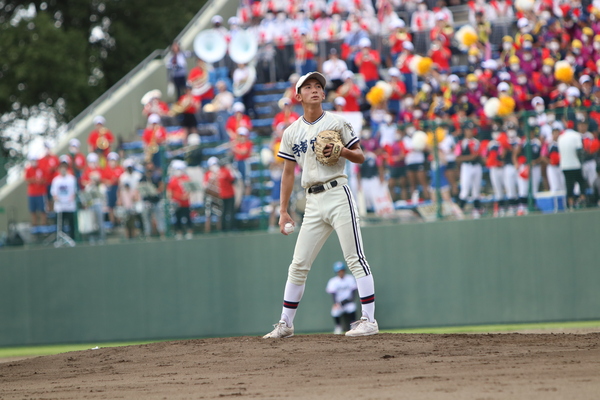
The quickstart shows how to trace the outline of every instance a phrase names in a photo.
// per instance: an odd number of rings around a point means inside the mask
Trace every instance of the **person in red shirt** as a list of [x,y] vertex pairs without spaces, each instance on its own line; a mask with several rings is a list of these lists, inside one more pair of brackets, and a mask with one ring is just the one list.
[[398,58],[403,49],[403,43],[407,41],[412,43],[412,36],[406,32],[406,28],[405,23],[402,19],[398,19],[393,22],[390,27],[394,31],[389,35],[390,50],[392,65],[395,65]]
[[103,162],[105,158],[111,150],[111,147],[114,141],[114,137],[111,131],[105,126],[107,120],[102,116],[96,116],[93,121],[95,125],[95,129],[89,134],[88,139],[88,146],[89,152],[96,152],[102,156],[101,162]]
[[282,110],[274,116],[272,126],[274,130],[280,123],[284,123],[287,127],[288,126],[299,118],[300,116],[292,110],[292,101],[288,98],[284,97],[279,101],[279,105]]
[[107,204],[109,211],[109,221],[115,226],[116,221],[114,215],[114,209],[117,203],[117,197],[119,182],[119,178],[124,171],[123,167],[119,163],[119,154],[112,152],[107,155],[107,165],[103,170],[102,176],[104,184],[107,188]]
[[[221,218],[217,223],[217,229],[220,230],[222,226],[225,231],[231,230],[233,226],[235,206],[235,192],[233,184],[235,182],[235,178],[230,169],[225,165],[219,165],[219,161],[215,156],[208,159],[208,170],[205,175],[204,182],[207,192],[214,198],[218,198],[222,206]],[[207,232],[210,232],[210,220],[207,218]]]
[[157,114],[151,114],[148,119],[148,125],[142,134],[142,140],[144,144],[144,149],[146,161],[151,161],[155,166],[160,167],[161,165],[161,155],[160,146],[167,140],[167,133],[165,129],[161,124],[161,117]]
[[388,70],[388,72],[390,79],[389,83],[392,89],[392,93],[388,100],[388,109],[394,116],[396,118],[398,117],[400,110],[400,103],[406,94],[406,86],[401,79],[401,73],[397,68],[393,67]]
[[343,111],[349,112],[360,111],[360,107],[359,102],[362,96],[362,92],[360,88],[354,81],[354,74],[348,70],[343,73],[342,77],[345,83],[339,87],[336,93],[337,97],[342,97],[346,102]]
[[232,141],[236,139],[237,135],[237,130],[241,127],[245,127],[250,131],[252,128],[252,123],[250,117],[244,114],[245,110],[245,106],[240,102],[235,102],[232,107],[233,115],[229,117],[226,123],[226,131],[229,137]]
[[103,175],[103,171],[99,165],[99,156],[95,153],[89,153],[87,156],[87,165],[82,173],[81,178],[81,183],[80,181],[82,187],[86,187],[90,183],[92,179],[91,175],[96,172],[101,176]]
[[366,93],[376,84],[379,79],[379,74],[378,70],[381,60],[379,52],[371,48],[371,41],[367,38],[362,38],[359,42],[359,46],[360,50],[353,61],[358,68],[359,73],[363,75],[366,86]]
[[39,155],[35,154],[29,154],[29,165],[25,170],[25,179],[28,185],[28,196],[29,210],[31,214],[31,223],[33,227],[40,225],[45,226],[47,222],[46,209],[46,202],[47,184],[48,178],[45,174],[44,170],[39,166]]
[[191,180],[185,172],[186,162],[179,160],[174,160],[172,163],[172,167],[174,172],[167,185],[167,195],[171,202],[175,204],[176,207],[175,214],[176,221],[174,226],[177,240],[183,237],[184,224],[187,229],[185,239],[191,239],[193,236],[193,225],[190,213],[190,196],[184,185]]
[[297,64],[300,66],[301,74],[303,75],[311,71],[316,70],[316,66],[315,55],[317,51],[317,46],[309,37],[306,30],[303,28],[300,32],[301,36],[294,44],[295,59]]
[[436,40],[432,43],[429,55],[433,62],[439,68],[437,68],[440,73],[447,74],[450,72],[450,62],[452,54],[449,48],[443,46],[441,42]]
[[249,132],[247,128],[239,127],[237,132],[237,136],[236,140],[232,144],[232,148],[231,148],[235,162],[242,179],[245,184],[246,181],[246,165],[247,159],[251,156],[253,148],[253,144],[251,140],[249,140]]
[[80,141],[77,139],[71,139],[69,142],[69,146],[68,150],[70,155],[71,160],[69,164],[70,169],[72,170],[78,184],[78,188],[79,188],[81,176],[83,171],[86,167],[86,159],[84,155],[80,151]]
[[199,58],[195,67],[191,69],[188,75],[187,82],[192,88],[191,92],[197,102],[203,105],[211,101],[214,97],[214,90],[209,80],[209,74],[207,64]]
[[46,152],[45,156],[41,158],[38,162],[39,167],[44,171],[44,175],[48,178],[46,183],[47,187],[46,196],[47,196],[48,208],[49,210],[53,209],[53,204],[52,197],[50,193],[50,189],[52,180],[57,174],[58,168],[60,163],[58,156],[52,153],[51,146],[48,142],[45,142],[44,145]]
[[169,112],[169,107],[167,103],[161,100],[162,94],[160,90],[156,89],[147,93],[142,99],[142,103],[144,107],[142,112],[144,116],[148,117],[152,114],[157,114],[160,116],[166,116]]
[[[170,116],[177,116],[181,125],[184,129],[186,138],[191,133],[198,133],[196,114],[199,108],[200,101],[193,95],[191,86],[187,85],[185,93],[180,97],[169,113]],[[153,114],[149,116],[149,122],[151,125],[150,118],[154,115],[159,116],[159,123],[161,117],[157,114]]]
[[411,71],[410,66],[411,62],[414,57],[414,45],[409,41],[403,41],[403,50],[398,57],[396,62],[396,66],[400,71],[403,76],[403,80],[406,86],[407,92],[408,93],[413,95],[417,87],[416,79],[416,75]]

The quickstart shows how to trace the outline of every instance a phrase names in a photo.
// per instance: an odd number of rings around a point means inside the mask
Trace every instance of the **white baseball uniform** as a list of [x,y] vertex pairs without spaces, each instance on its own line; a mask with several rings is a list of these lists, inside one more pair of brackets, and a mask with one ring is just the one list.
[[[475,208],[479,208],[479,204],[482,175],[482,166],[478,158],[472,161],[465,161],[461,162],[460,173],[460,191],[459,198],[462,204],[471,197],[474,201]],[[465,155],[480,154],[480,142],[476,139],[473,138],[469,139],[462,139],[456,149],[458,155]]]
[[309,122],[302,116],[284,131],[278,156],[287,160],[297,162],[302,168],[301,184],[307,190],[305,214],[298,236],[292,261],[288,271],[288,279],[284,296],[284,310],[282,318],[293,319],[294,312],[286,314],[286,309],[296,310],[302,296],[307,275],[318,253],[333,230],[337,233],[347,266],[357,280],[358,291],[363,308],[363,314],[370,320],[374,320],[374,286],[370,268],[364,254],[357,206],[347,182],[347,177],[344,172],[346,159],[340,158],[334,166],[323,165],[317,161],[314,146],[318,133],[327,130],[341,131],[342,142],[349,149],[360,141],[349,124],[340,116],[328,112],[324,112],[315,122]]

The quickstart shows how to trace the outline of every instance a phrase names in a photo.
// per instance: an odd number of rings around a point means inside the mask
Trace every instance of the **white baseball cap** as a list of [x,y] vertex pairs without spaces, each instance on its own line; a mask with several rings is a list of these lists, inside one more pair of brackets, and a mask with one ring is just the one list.
[[245,110],[245,107],[243,103],[239,102],[237,102],[233,104],[232,109],[233,112],[242,112],[242,114]]
[[460,78],[455,74],[452,74],[447,77],[448,82],[460,82]]
[[300,77],[297,83],[296,84],[296,92],[299,93],[301,88],[307,80],[312,79],[316,79],[321,85],[323,89],[325,88],[326,84],[326,79],[324,75],[318,72],[310,72]]
[[161,119],[159,115],[155,113],[152,113],[148,118],[148,123],[151,124],[156,124],[161,122]]
[[404,28],[406,25],[404,21],[405,20],[399,19],[394,20],[390,23],[390,27],[391,29]]
[[510,87],[507,82],[502,82],[498,84],[497,89],[500,92],[507,91],[511,88]]
[[370,39],[365,37],[366,38],[361,38],[359,41],[358,46],[361,48],[367,47],[371,47],[371,43]]
[[572,86],[567,89],[566,94],[568,96],[578,97],[580,96],[580,92],[578,88],[573,86]]
[[62,155],[59,157],[59,161],[62,163],[66,163],[69,164],[71,162],[71,158],[67,155]]
[[228,19],[228,23],[230,26],[233,25],[239,25],[239,19],[237,17],[233,16]]
[[134,165],[134,164],[133,160],[129,159],[125,159],[123,163],[123,167],[127,168],[135,166]]
[[347,70],[343,72],[341,76],[342,80],[344,80],[344,81],[348,79],[354,78],[354,74],[351,70]]
[[184,170],[187,166],[187,164],[182,160],[173,160],[171,164],[172,168],[176,170]]
[[498,76],[501,82],[502,81],[509,81],[511,80],[511,76],[510,73],[503,71],[499,73]]
[[103,116],[99,115],[99,116],[94,117],[93,122],[95,124],[100,124],[105,125],[106,121],[106,120]]
[[219,23],[221,24],[223,23],[223,19],[220,15],[216,15],[211,18],[211,23],[215,24]]
[[249,135],[249,130],[245,127],[240,127],[237,129],[237,133],[238,135],[247,136]]
[[217,157],[213,156],[209,158],[207,162],[208,166],[211,167],[215,165],[218,165],[219,161]]
[[591,82],[591,79],[589,75],[582,75],[579,80],[579,83],[582,84],[587,82]]
[[529,24],[529,20],[526,18],[520,18],[517,22],[517,24],[518,28],[522,28],[528,26]]
[[388,69],[388,71],[389,75],[395,77],[400,77],[401,75],[401,74],[399,69],[395,67],[392,67]]
[[540,104],[544,105],[544,101],[542,97],[537,96],[533,98],[531,102],[532,106],[534,106],[534,107],[538,104]]
[[334,100],[334,104],[337,105],[342,106],[342,107],[346,105],[347,102],[346,102],[345,98],[341,97],[336,97]]
[[552,129],[555,130],[561,130],[561,132],[564,128],[563,124],[559,121],[556,121],[552,123]]
[[99,158],[97,154],[95,153],[89,153],[86,158],[88,163],[97,163],[99,160]]
[[110,152],[107,156],[107,160],[119,160],[119,155],[115,152]]
[[80,146],[80,142],[79,140],[74,138],[69,141],[69,146],[75,147],[79,148]]

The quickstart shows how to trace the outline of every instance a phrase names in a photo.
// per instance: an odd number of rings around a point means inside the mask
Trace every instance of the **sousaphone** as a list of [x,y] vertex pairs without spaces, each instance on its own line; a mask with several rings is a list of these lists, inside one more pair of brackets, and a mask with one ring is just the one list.
[[240,97],[250,91],[256,80],[256,72],[253,61],[258,51],[258,43],[254,35],[247,31],[239,32],[229,43],[229,54],[231,59],[237,64],[245,64],[249,69],[249,75],[247,79],[242,82],[234,83],[233,90],[233,96]]
[[208,63],[215,63],[223,59],[227,51],[227,43],[226,39],[222,33],[213,29],[201,31],[195,38],[193,44],[194,51],[197,57]]

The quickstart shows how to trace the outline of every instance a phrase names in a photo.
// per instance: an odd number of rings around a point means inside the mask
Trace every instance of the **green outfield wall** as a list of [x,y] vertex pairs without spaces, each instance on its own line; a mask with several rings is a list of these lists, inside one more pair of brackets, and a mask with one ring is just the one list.
[[[198,337],[232,335],[252,335],[266,333],[279,316],[286,273],[296,238],[261,232],[206,236],[187,241],[144,242],[101,246],[82,245],[67,249],[37,248],[0,251],[0,346]],[[369,227],[363,229],[366,254],[375,276],[378,320],[381,328],[394,328],[600,319],[600,210],[553,215]],[[327,280],[333,275],[332,264],[342,256],[336,235],[331,236],[315,262],[296,319],[297,332],[324,332],[333,328],[329,314],[331,299],[324,291]]]

